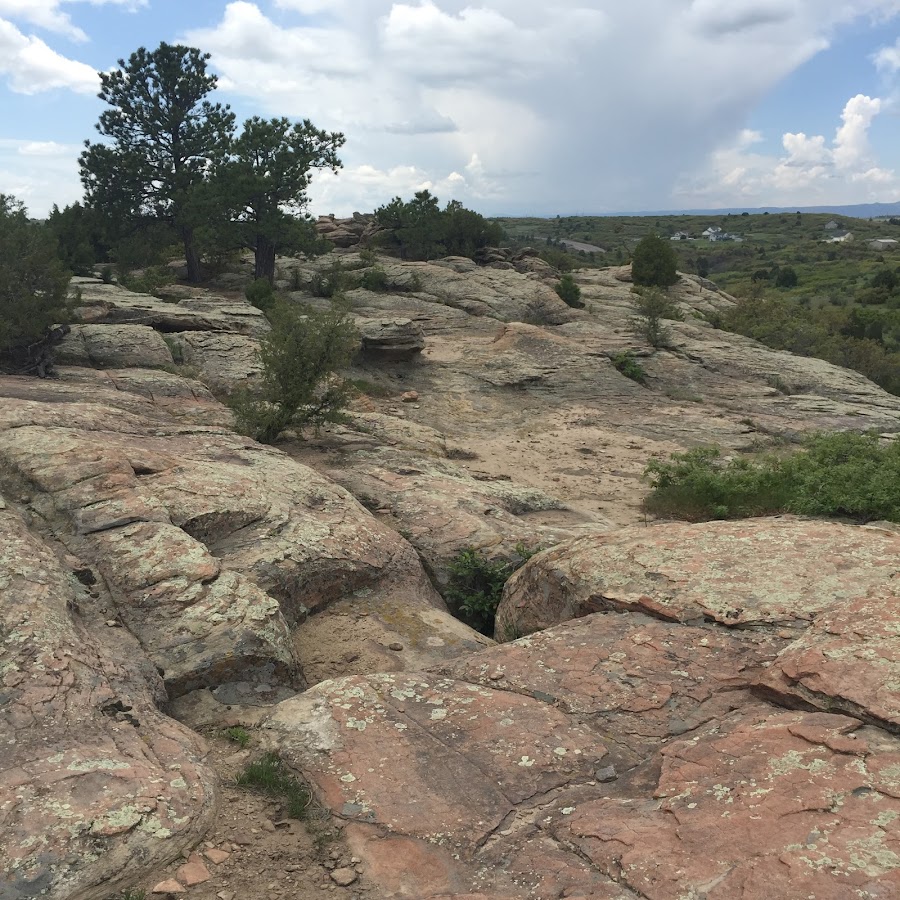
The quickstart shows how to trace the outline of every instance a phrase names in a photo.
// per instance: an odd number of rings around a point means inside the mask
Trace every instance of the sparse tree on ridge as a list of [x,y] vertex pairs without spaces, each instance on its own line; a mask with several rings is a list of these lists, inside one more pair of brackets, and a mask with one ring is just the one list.
[[676,255],[669,242],[656,234],[649,234],[636,245],[632,259],[632,277],[635,284],[639,286],[667,288],[678,281]]
[[171,223],[184,245],[189,281],[200,280],[200,261],[194,236],[200,217],[195,204],[197,187],[202,183],[211,164],[227,152],[234,125],[234,116],[227,105],[213,104],[207,98],[217,84],[216,76],[207,73],[206,65],[210,56],[195,48],[162,43],[153,52],[141,47],[126,60],[119,60],[120,68],[101,75],[100,98],[110,106],[101,115],[96,129],[112,143],[87,143],[79,160],[87,205],[103,208],[107,214],[131,223],[149,220]]
[[209,195],[214,209],[213,218],[218,220],[216,240],[222,245],[252,249],[255,254],[255,279],[274,280],[276,250],[293,250],[315,238],[314,230],[303,214],[308,203],[307,189],[312,179],[312,169],[330,169],[336,172],[342,165],[337,153],[346,140],[341,133],[331,133],[315,128],[308,119],[294,125],[286,118],[265,119],[254,117],[245,122],[241,135],[233,142],[227,157],[221,161],[209,183]]

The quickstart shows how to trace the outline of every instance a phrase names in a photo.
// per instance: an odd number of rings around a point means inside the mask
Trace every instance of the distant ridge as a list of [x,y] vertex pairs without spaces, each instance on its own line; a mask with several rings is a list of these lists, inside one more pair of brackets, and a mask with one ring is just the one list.
[[751,214],[776,213],[825,213],[865,219],[885,216],[900,217],[900,201],[889,203],[877,203],[846,205],[827,205],[800,207],[738,207],[714,209],[691,209],[602,213],[597,215],[608,216],[644,216],[705,215],[709,216],[747,213]]

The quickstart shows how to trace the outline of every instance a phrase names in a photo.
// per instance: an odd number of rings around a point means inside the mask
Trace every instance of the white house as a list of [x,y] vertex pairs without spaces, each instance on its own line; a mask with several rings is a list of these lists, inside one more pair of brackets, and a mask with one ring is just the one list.
[[718,239],[715,236],[716,236],[722,233],[722,228],[717,226],[711,226],[702,233],[702,236],[712,240]]
[[839,224],[836,220],[831,220],[824,226],[826,230],[830,231],[834,231],[840,228]]
[[881,251],[888,250],[893,250],[897,248],[900,243],[898,240],[889,238],[883,238],[870,241],[868,245],[870,249]]
[[837,232],[831,237],[824,239],[824,242],[829,243],[841,243],[851,241],[853,240],[853,236],[852,232],[846,231],[841,232]]
[[683,231],[678,231],[670,237],[670,241],[681,241],[690,240],[691,238],[690,233]]

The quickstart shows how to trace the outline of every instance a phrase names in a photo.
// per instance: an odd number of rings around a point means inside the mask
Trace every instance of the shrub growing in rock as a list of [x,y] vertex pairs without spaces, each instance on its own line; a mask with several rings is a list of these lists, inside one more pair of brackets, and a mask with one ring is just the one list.
[[245,433],[264,443],[273,443],[288,427],[297,430],[340,420],[342,411],[349,399],[349,389],[343,381],[335,376],[336,371],[347,365],[358,344],[355,326],[347,315],[335,308],[322,312],[303,305],[291,305],[277,300],[268,314],[273,329],[261,340],[259,355],[263,370],[259,390],[253,393],[245,389],[234,393],[229,402],[235,413],[238,427]]
[[272,283],[266,277],[258,278],[249,284],[245,290],[246,299],[255,307],[264,311],[271,307],[276,297]]
[[614,368],[626,377],[640,384],[644,384],[646,379],[646,372],[635,357],[630,351],[624,351],[615,355],[611,360]]
[[632,261],[632,278],[635,285],[649,287],[667,288],[678,281],[677,270],[677,258],[670,242],[655,234],[649,234],[639,242],[634,251]]
[[803,449],[787,456],[767,455],[755,460],[740,458],[724,461],[717,447],[698,448],[683,454],[675,454],[667,461],[651,461],[645,472],[651,483],[651,492],[644,504],[649,512],[692,521],[771,515],[788,512],[802,515],[848,517],[861,521],[884,520],[900,522],[900,441],[882,442],[876,434],[839,433],[814,435],[805,441]]
[[665,348],[671,346],[672,336],[671,329],[665,325],[663,319],[679,321],[683,318],[679,309],[666,293],[658,288],[643,288],[634,296],[633,305],[635,315],[631,321],[632,332],[638,337],[644,339],[653,347],[657,349]]
[[487,636],[493,636],[495,615],[501,599],[504,586],[509,577],[540,549],[529,550],[520,542],[515,548],[516,558],[512,561],[492,560],[475,548],[462,550],[448,566],[449,582],[444,596],[450,607],[460,619]]
[[555,287],[555,291],[564,302],[570,307],[580,309],[584,308],[585,304],[581,299],[581,290],[571,274],[567,273],[561,276],[560,280]]

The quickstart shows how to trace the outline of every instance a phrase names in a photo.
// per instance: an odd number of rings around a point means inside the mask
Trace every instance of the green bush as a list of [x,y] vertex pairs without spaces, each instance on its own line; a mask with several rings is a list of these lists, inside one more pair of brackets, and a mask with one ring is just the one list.
[[633,301],[635,316],[631,321],[631,329],[636,336],[645,340],[655,349],[671,347],[672,337],[671,329],[662,323],[665,319],[679,321],[683,318],[679,309],[665,292],[655,287],[638,289]]
[[11,196],[0,194],[0,366],[15,371],[28,371],[35,361],[30,347],[45,337],[52,326],[66,322],[69,314],[67,295],[69,274],[58,259],[55,239],[47,228],[28,219],[24,206]]
[[119,283],[128,290],[133,292],[153,295],[161,288],[175,282],[175,275],[167,266],[158,265],[145,268],[138,274],[126,272],[120,274]]
[[571,274],[566,273],[562,275],[560,280],[556,286],[555,291],[564,302],[570,307],[578,309],[582,309],[585,305],[581,298],[581,291]]
[[306,817],[312,802],[312,797],[309,787],[292,775],[278,755],[274,753],[267,753],[260,759],[249,764],[243,772],[237,777],[236,782],[239,786],[251,788],[284,802],[287,815],[292,818],[301,819]]
[[387,274],[383,268],[376,266],[366,270],[362,275],[360,286],[367,290],[375,292],[383,292],[389,289]]
[[884,444],[876,434],[838,433],[816,435],[807,439],[802,450],[786,456],[767,455],[755,460],[739,458],[724,462],[717,447],[698,448],[683,454],[673,454],[669,461],[651,461],[645,472],[651,483],[651,492],[645,502],[645,509],[656,514],[694,521],[739,518],[787,513],[832,517],[849,517],[858,521],[885,520],[900,522],[900,441]]
[[300,430],[309,425],[317,427],[326,422],[340,421],[350,393],[346,384],[333,374],[348,364],[359,343],[354,324],[346,314],[335,308],[322,312],[303,305],[290,305],[277,299],[268,314],[272,329],[261,341],[259,356],[262,367],[261,383],[257,393],[245,389],[235,392],[229,400],[240,430],[264,443],[273,443],[287,427]]
[[503,588],[508,578],[540,549],[529,550],[520,542],[515,548],[516,557],[513,561],[491,560],[477,549],[469,548],[461,551],[448,567],[449,582],[444,594],[449,606],[460,619],[485,635],[493,636],[495,615],[501,599]]
[[349,288],[354,286],[352,277],[343,265],[340,259],[334,258],[328,268],[314,273],[309,284],[309,290],[315,297],[328,298],[333,298]]
[[245,290],[246,299],[255,307],[264,311],[270,308],[274,302],[276,297],[274,288],[270,281],[266,278],[259,278],[250,283]]
[[670,241],[666,240],[655,234],[649,234],[641,240],[635,248],[632,260],[632,276],[635,286],[666,288],[678,281],[677,268],[677,258]]
[[646,373],[644,369],[630,351],[623,351],[614,356],[611,361],[616,370],[626,377],[640,384],[644,384],[646,379]]

